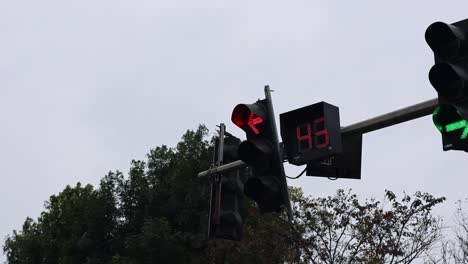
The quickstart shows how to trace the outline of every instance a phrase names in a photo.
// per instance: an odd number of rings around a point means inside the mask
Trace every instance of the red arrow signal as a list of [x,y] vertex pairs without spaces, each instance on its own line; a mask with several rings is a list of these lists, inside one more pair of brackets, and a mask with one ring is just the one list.
[[256,136],[262,133],[264,128],[265,122],[263,106],[259,106],[258,104],[253,104],[249,105],[245,104],[239,104],[234,108],[231,119],[233,123],[243,130]]
[[251,132],[252,132],[256,135],[260,134],[260,132],[256,125],[259,124],[263,123],[263,118],[262,118],[259,116],[255,116],[254,113],[250,112],[248,119],[247,126],[250,128]]

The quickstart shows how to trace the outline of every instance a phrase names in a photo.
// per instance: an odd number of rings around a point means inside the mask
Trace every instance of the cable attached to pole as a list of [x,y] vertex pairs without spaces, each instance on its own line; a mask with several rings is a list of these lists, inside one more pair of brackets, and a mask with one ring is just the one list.
[[305,168],[298,176],[294,177],[285,176],[286,178],[291,179],[298,179],[299,178],[306,172],[307,168]]

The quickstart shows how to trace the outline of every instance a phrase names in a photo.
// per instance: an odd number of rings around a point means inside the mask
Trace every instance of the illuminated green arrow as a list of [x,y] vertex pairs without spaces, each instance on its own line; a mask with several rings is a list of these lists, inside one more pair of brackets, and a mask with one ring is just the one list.
[[449,124],[445,126],[445,130],[448,132],[450,132],[461,129],[464,129],[460,137],[460,139],[466,139],[468,136],[468,122],[465,120],[459,120],[459,121]]
[[466,139],[468,136],[468,125],[467,125],[462,133],[461,137],[459,138],[463,139]]

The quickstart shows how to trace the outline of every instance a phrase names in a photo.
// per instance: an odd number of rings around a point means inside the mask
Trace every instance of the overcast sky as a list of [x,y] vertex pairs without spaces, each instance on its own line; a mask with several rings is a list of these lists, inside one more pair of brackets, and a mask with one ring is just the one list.
[[[273,99],[276,115],[323,100],[339,107],[342,127],[347,125],[436,97],[436,93],[428,81],[428,72],[433,63],[433,56],[424,39],[425,29],[435,21],[453,22],[468,18],[468,4],[467,0],[453,1],[420,0],[366,1],[269,0],[265,1],[126,1],[112,0],[48,1],[15,1],[0,1],[0,236],[2,240],[15,229],[19,229],[27,216],[37,218],[49,196],[60,192],[67,184],[74,185],[78,182],[96,184],[110,169],[127,172],[131,159],[144,159],[151,148],[165,144],[174,147],[185,130],[204,124],[213,132],[217,124],[224,122],[231,133],[244,138],[244,133],[229,122],[232,109],[237,103],[251,103],[264,96],[263,86],[267,84],[274,90]],[[310,195],[332,195],[337,188],[351,188],[361,196],[382,198],[385,188],[400,194],[404,191],[411,194],[418,190],[446,196],[448,200],[436,212],[448,218],[453,215],[455,200],[467,197],[468,175],[467,152],[442,152],[441,137],[429,116],[420,119],[366,134],[363,139],[362,180],[330,180],[314,177],[303,177],[298,180],[289,180],[289,185],[300,186]],[[294,177],[303,167],[286,166],[286,173]]]

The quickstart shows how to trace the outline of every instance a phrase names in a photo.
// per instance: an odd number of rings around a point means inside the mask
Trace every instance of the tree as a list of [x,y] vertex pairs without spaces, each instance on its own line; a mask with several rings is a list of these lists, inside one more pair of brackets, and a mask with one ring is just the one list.
[[426,260],[426,263],[435,264],[467,263],[468,263],[468,214],[463,206],[464,203],[461,201],[457,201],[458,205],[457,210],[455,214],[454,225],[452,228],[453,234],[449,235],[452,239],[445,239],[440,242],[440,253],[433,255],[429,255]]
[[175,148],[170,148],[164,145],[151,150],[144,161],[133,160],[127,177],[118,171],[109,173],[103,177],[97,190],[90,185],[83,186],[79,183],[74,187],[67,186],[60,194],[51,196],[39,218],[35,222],[32,218],[27,218],[21,231],[14,231],[6,240],[3,249],[10,264],[29,263],[80,263],[196,263],[231,262],[238,261],[244,263],[284,263],[291,256],[292,246],[280,234],[273,235],[264,230],[286,229],[288,225],[278,217],[258,214],[252,202],[246,202],[246,213],[248,217],[244,226],[244,240],[238,244],[227,241],[208,241],[207,236],[209,193],[209,186],[206,179],[197,179],[197,173],[209,167],[213,151],[211,142],[206,139],[208,132],[203,125],[196,130],[186,132]]
[[113,209],[108,207],[105,201],[99,192],[95,191],[91,185],[82,186],[79,182],[74,188],[67,186],[60,194],[51,196],[46,205],[46,209],[35,223],[31,218],[27,218],[20,233],[15,231],[12,236],[7,239],[4,248],[9,263],[99,263],[109,259],[110,248],[109,244],[113,218],[106,212]]
[[398,263],[409,263],[428,250],[440,234],[440,220],[431,215],[431,209],[445,199],[418,192],[412,197],[405,195],[400,202],[392,192],[386,191],[385,202],[370,200],[361,203],[356,195],[340,190],[333,196],[322,198],[305,197],[300,189],[291,188],[290,193],[295,215],[294,223],[289,223],[285,214],[261,214],[252,201],[245,200],[244,235],[241,242],[207,239],[209,195],[209,186],[206,179],[197,179],[197,173],[210,167],[214,140],[207,141],[208,131],[203,125],[194,130],[187,131],[175,148],[160,146],[150,150],[145,161],[133,160],[127,177],[119,171],[109,173],[102,178],[98,187],[78,184],[74,187],[67,186],[60,194],[51,196],[37,221],[27,217],[21,231],[14,231],[6,240],[3,248],[9,264],[43,263],[52,264],[85,264],[182,263]]
[[455,240],[452,245],[452,255],[456,263],[468,263],[468,213],[463,209],[463,205],[460,200],[459,203],[456,214]]
[[300,249],[303,261],[309,263],[410,263],[428,251],[441,236],[441,220],[430,214],[434,206],[444,201],[446,198],[436,198],[426,193],[417,192],[413,198],[405,194],[400,201],[392,192],[386,190],[384,202],[379,202],[372,199],[361,203],[356,195],[339,189],[335,195],[324,198],[315,198],[293,199],[296,221],[294,227],[300,231],[303,237],[296,237],[295,242]]

